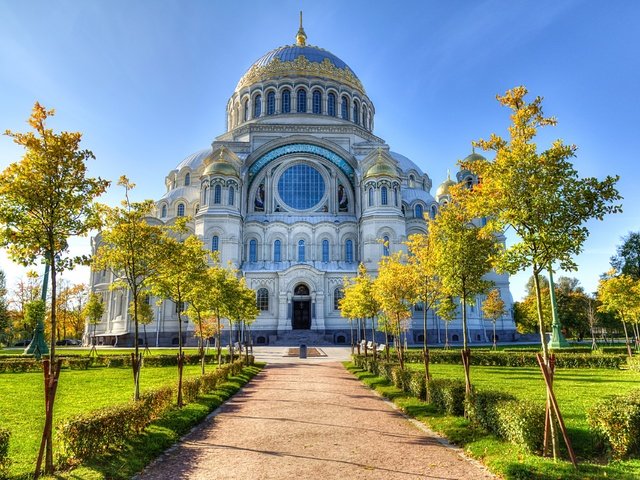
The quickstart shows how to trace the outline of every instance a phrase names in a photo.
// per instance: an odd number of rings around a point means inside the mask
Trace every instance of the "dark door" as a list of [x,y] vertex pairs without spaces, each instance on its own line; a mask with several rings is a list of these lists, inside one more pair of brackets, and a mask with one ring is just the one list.
[[311,304],[310,300],[306,300],[302,301],[293,301],[293,310],[292,329],[310,329],[311,325],[311,314],[310,310]]

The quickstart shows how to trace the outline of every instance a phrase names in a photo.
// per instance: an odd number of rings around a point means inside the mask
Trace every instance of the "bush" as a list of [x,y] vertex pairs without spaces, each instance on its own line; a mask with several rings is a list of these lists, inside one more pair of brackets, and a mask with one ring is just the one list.
[[618,459],[639,451],[640,447],[640,390],[635,390],[628,394],[599,402],[587,410],[587,420],[590,427],[611,452],[613,457]]
[[42,363],[32,358],[19,357],[21,358],[12,358],[4,359],[0,360],[0,373],[32,372],[42,371]]
[[200,378],[193,378],[189,379],[183,380],[182,385],[183,401],[186,403],[191,403],[195,401],[197,397],[200,392],[201,384]]
[[8,474],[8,470],[10,463],[10,459],[8,453],[9,448],[10,432],[6,429],[0,427],[0,478],[5,478]]
[[522,447],[529,452],[537,452],[541,451],[543,440],[544,432],[545,410],[544,406],[530,401],[516,400],[511,401],[498,402],[495,407],[499,427],[497,432],[499,436],[513,443]]
[[630,370],[636,371],[640,371],[640,356],[636,355],[636,356],[629,358],[627,358],[627,365]]
[[104,366],[111,368],[119,368],[130,365],[130,361],[129,357],[121,356],[105,356],[104,359]]
[[91,358],[87,357],[68,357],[63,359],[62,366],[68,368],[76,370],[87,370],[91,366],[93,362]]
[[464,402],[466,389],[465,382],[461,380],[445,379],[434,379],[429,382],[427,386],[430,394],[431,402],[439,411],[451,416],[462,416],[464,413]]
[[154,389],[146,392],[141,395],[141,401],[145,403],[145,408],[151,422],[152,421],[158,419],[163,413],[171,407],[174,394],[173,388],[167,386]]
[[393,381],[392,373],[394,368],[398,367],[399,369],[399,364],[395,363],[379,362],[378,365],[378,375],[384,378],[390,382],[394,382]]
[[404,391],[409,392],[409,385],[411,373],[410,371],[403,369],[399,366],[395,366],[391,368],[391,380],[394,386]]
[[516,400],[514,396],[504,392],[494,391],[475,391],[465,406],[465,410],[470,421],[480,425],[488,431],[500,435],[500,420],[497,407],[501,403]]
[[409,380],[408,389],[408,393],[417,398],[421,400],[425,400],[426,396],[426,381],[424,372],[411,372]]

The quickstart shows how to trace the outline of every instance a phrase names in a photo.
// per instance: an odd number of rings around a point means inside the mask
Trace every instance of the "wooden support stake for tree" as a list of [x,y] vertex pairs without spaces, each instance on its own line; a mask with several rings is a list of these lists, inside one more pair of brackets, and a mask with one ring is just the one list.
[[[543,452],[543,456],[548,456],[550,436],[551,420],[551,407],[548,401],[545,404],[545,425],[544,429]],[[555,370],[555,355],[551,354],[549,358],[549,372],[551,381],[551,385],[553,385],[553,382]]]
[[577,460],[570,440],[555,396],[553,391],[552,382],[549,372],[542,356],[539,352],[537,355],[537,360],[541,368],[547,389],[548,397],[550,398],[552,406],[560,427],[563,437],[566,446],[572,463],[575,468],[577,468]]
[[50,360],[43,360],[45,395],[45,423],[35,469],[34,479],[38,478],[41,472],[42,463],[46,451],[45,469],[45,473],[53,473],[53,463],[51,437],[53,418],[53,408],[62,362],[60,358],[53,367],[53,376],[50,375]]

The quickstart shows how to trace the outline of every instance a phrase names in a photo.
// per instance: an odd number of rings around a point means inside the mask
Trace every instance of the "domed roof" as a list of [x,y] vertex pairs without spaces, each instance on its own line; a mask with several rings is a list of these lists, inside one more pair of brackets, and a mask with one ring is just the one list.
[[483,160],[481,161],[486,161],[485,157],[473,151],[472,154],[469,155],[462,160],[463,163],[466,163]]
[[211,147],[201,150],[190,155],[183,160],[176,168],[176,170],[180,170],[183,168],[188,167],[195,171],[198,167],[202,164],[203,160],[209,156],[212,152],[212,148]]
[[456,185],[455,181],[451,180],[450,176],[448,174],[448,177],[438,188],[436,192],[436,198],[440,199],[439,198],[439,197],[445,195],[449,195],[449,193],[450,187]]
[[389,153],[398,163],[402,171],[406,173],[410,170],[415,170],[419,175],[423,175],[424,173],[414,162],[405,156],[393,151],[389,151]]
[[199,189],[194,186],[183,186],[172,189],[164,194],[157,203],[159,203],[164,200],[170,203],[182,198],[189,202],[197,201],[199,197]]
[[381,150],[378,150],[378,156],[376,162],[369,168],[364,176],[364,178],[374,177],[378,176],[382,176],[397,177],[397,172],[395,168],[383,159]]
[[317,46],[307,45],[301,17],[300,28],[296,36],[296,44],[278,47],[268,52],[255,61],[239,81],[236,91],[253,84],[274,78],[298,76],[311,76],[332,79],[357,89],[364,94],[364,89],[361,82],[345,62],[332,53]]
[[224,148],[222,148],[218,157],[214,159],[210,156],[205,159],[205,163],[211,162],[206,167],[203,173],[203,176],[210,175],[216,175],[216,174],[228,176],[233,176],[238,177],[238,173],[234,166],[225,159],[224,154]]

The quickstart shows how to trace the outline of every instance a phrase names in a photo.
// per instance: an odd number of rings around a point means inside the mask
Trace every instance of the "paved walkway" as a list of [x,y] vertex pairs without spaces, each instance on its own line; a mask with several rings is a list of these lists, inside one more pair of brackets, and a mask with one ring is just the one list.
[[167,453],[140,475],[139,479],[318,479],[382,479],[386,480],[429,479],[490,479],[494,477],[478,464],[463,457],[459,450],[444,446],[433,437],[421,431],[360,382],[332,358],[340,354],[327,356],[326,361],[286,359],[287,363],[272,363],[253,379],[246,387],[223,406],[217,415],[194,430],[175,448]]

